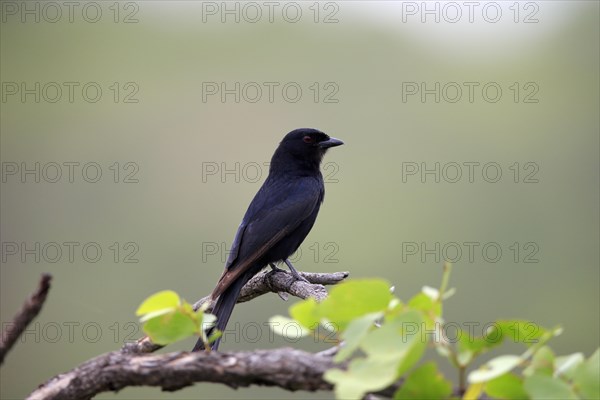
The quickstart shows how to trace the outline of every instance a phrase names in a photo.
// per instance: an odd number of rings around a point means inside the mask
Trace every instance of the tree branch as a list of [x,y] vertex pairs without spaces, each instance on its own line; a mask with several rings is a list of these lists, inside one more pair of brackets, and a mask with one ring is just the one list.
[[[234,388],[253,385],[277,386],[287,390],[331,390],[333,386],[323,379],[323,373],[334,366],[333,357],[335,350],[314,354],[289,348],[234,353],[200,352],[195,353],[179,352],[157,355],[148,354],[162,347],[151,342],[147,336],[136,341],[125,344],[121,350],[110,352],[87,361],[67,373],[55,376],[29,395],[28,399],[77,399],[88,398],[105,391],[116,391],[128,386],[157,386],[170,391],[177,390],[198,382],[222,383]],[[328,296],[323,285],[337,284],[348,276],[349,272],[323,273],[300,273],[308,282],[297,280],[290,274],[282,270],[261,272],[251,279],[242,289],[238,302],[244,302],[270,292],[285,293],[304,299],[312,297],[321,302]],[[195,309],[212,299],[208,295],[194,304]],[[212,308],[212,302],[207,309]]]
[[207,382],[220,383],[235,388],[253,385],[268,386],[276,386],[290,391],[303,390],[309,391],[324,390],[332,390],[332,385],[322,379],[324,372],[335,365],[331,357],[314,354],[290,348],[283,348],[272,350],[257,350],[250,352],[222,353],[216,352],[178,352],[156,355],[146,354],[142,355],[130,354],[119,351],[104,354],[86,362],[69,372],[55,377],[30,394],[29,399],[88,399],[99,393],[107,391],[117,391],[128,386],[155,386],[167,391],[174,391],[198,382]]
[[[330,285],[338,283],[342,281],[349,276],[349,272],[319,273],[310,273],[302,272],[300,273],[309,283],[297,280],[290,274],[282,270],[273,270],[271,271],[264,271],[251,278],[248,282],[242,289],[237,302],[240,303],[249,301],[257,297],[270,292],[281,293],[288,293],[293,296],[305,299],[312,297],[319,302],[323,300],[327,297],[327,291],[323,285]],[[209,295],[197,301],[194,305],[194,309],[198,309],[203,304],[211,300]],[[207,310],[211,311],[214,304],[212,301]]]
[[47,274],[43,274],[40,279],[36,291],[26,300],[21,309],[14,317],[12,321],[6,329],[2,333],[0,340],[0,365],[2,364],[7,353],[13,346],[18,338],[21,334],[31,322],[39,313],[46,299],[50,287],[51,275]]

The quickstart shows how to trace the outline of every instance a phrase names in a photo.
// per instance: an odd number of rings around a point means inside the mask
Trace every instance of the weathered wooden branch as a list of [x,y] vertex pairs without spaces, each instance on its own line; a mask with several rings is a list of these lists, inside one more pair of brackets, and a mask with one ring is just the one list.
[[[274,270],[270,271],[263,271],[252,278],[242,289],[238,299],[238,303],[249,301],[257,297],[271,292],[280,293],[288,293],[293,296],[305,299],[312,297],[319,301],[324,300],[327,296],[327,291],[323,285],[330,285],[338,283],[348,277],[349,272],[319,273],[312,273],[300,272],[300,275],[304,277],[308,282],[297,280],[290,274],[282,270]],[[194,303],[194,308],[197,309],[203,304],[211,300],[209,295]],[[214,304],[210,303],[207,310],[211,311]]]
[[[253,385],[277,386],[287,390],[331,390],[332,386],[323,379],[323,373],[334,365],[333,360],[334,350],[315,354],[289,348],[232,353],[204,352],[191,353],[180,352],[157,355],[148,354],[162,347],[144,337],[135,342],[125,344],[122,349],[101,355],[84,363],[70,371],[52,378],[30,394],[29,399],[86,399],[105,391],[116,391],[128,386],[155,386],[172,391],[200,382],[222,383],[234,388]],[[304,299],[312,297],[320,302],[328,296],[323,285],[339,283],[348,276],[348,272],[324,273],[300,273],[308,282],[298,280],[283,270],[274,270],[257,274],[243,288],[238,302],[244,302],[270,292],[285,293]],[[194,304],[196,309],[211,299],[207,296]]]
[[14,317],[12,321],[2,333],[0,340],[0,365],[2,364],[7,353],[13,346],[21,334],[31,322],[40,312],[45,301],[50,287],[51,275],[47,274],[43,274],[40,278],[37,289],[24,303],[22,307]]
[[120,351],[116,351],[99,356],[84,363],[67,373],[54,377],[31,394],[27,399],[88,399],[99,393],[107,391],[116,391],[128,386],[156,386],[168,391],[174,391],[198,382],[210,382],[224,384],[233,388],[244,387],[252,385],[275,386],[291,391],[302,390],[310,391],[323,390],[332,390],[332,385],[323,380],[324,371],[335,366],[331,357],[314,354],[290,348],[281,348],[273,350],[257,350],[249,352],[224,353],[214,352],[179,352],[163,354],[130,354]]

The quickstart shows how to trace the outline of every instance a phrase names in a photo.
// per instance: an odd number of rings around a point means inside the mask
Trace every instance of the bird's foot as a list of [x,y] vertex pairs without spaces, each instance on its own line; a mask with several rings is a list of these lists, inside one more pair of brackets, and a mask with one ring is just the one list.
[[286,258],[285,262],[288,267],[289,268],[292,275],[297,280],[302,281],[308,283],[310,283],[306,278],[301,275],[300,274],[291,263],[288,258],[287,260]]
[[[277,267],[274,263],[270,263],[270,267],[273,269],[267,274],[271,274],[279,272],[286,272],[282,269]],[[289,298],[287,293],[283,292],[277,292],[278,296],[284,301],[287,301],[288,299]]]

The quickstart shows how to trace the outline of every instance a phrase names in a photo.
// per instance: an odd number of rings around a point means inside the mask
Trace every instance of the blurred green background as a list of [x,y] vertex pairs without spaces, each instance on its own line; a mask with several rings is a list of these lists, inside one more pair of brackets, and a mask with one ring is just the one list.
[[[8,355],[0,373],[1,398],[21,398],[47,379],[141,334],[133,311],[148,294],[171,288],[192,302],[210,292],[220,275],[228,249],[245,209],[267,174],[266,164],[282,135],[297,127],[315,127],[344,140],[347,145],[331,150],[325,159],[326,199],[315,227],[302,247],[295,266],[304,271],[350,271],[352,277],[378,276],[390,280],[401,299],[410,297],[425,285],[438,286],[443,256],[457,258],[450,284],[459,291],[446,305],[446,320],[459,323],[479,323],[477,332],[497,318],[525,318],[546,326],[563,325],[566,332],[551,343],[559,355],[581,350],[588,356],[599,344],[599,4],[593,1],[498,3],[501,14],[482,1],[470,16],[464,3],[430,2],[427,15],[419,2],[275,3],[271,17],[266,3],[140,1],[125,3],[75,3],[72,18],[65,3],[3,2],[1,34],[1,157],[3,169],[1,200],[1,319],[4,328],[35,285],[42,271],[55,276],[48,301],[29,331]],[[274,314],[286,314],[288,305],[272,294],[237,307],[221,350],[235,350],[291,346],[314,351],[326,344],[269,337],[266,321]],[[307,394],[257,387],[236,391],[217,385],[201,384],[168,395],[153,388],[130,388],[100,398],[328,398],[330,393]],[[432,168],[440,164],[439,183],[434,175],[407,175],[407,166]],[[481,253],[486,242],[503,250],[497,263]],[[237,95],[206,92],[222,83],[235,92],[236,81],[241,85]],[[433,92],[422,97],[405,92],[424,83]],[[481,175],[486,162],[500,167],[502,178],[493,184],[495,169]],[[85,261],[81,249],[88,242],[88,259],[95,258],[94,245],[103,251],[97,262]],[[103,175],[95,184],[85,181],[81,167],[89,162],[85,178],[93,180],[98,165]],[[22,167],[33,169],[39,162],[40,182],[31,174],[21,177]],[[464,163],[479,162],[471,183]],[[64,242],[77,242],[71,263]],[[65,162],[77,162],[71,184]],[[191,349],[193,338],[168,349]],[[462,177],[454,184],[455,163],[462,166]],[[465,242],[477,242],[471,261]],[[54,184],[55,167],[62,164],[62,177]],[[452,242],[460,243],[462,258],[453,253]],[[52,243],[58,243],[64,253],[57,257]],[[34,93],[22,95],[22,82]],[[467,83],[475,88],[470,102]],[[103,93],[92,103],[97,86]],[[74,87],[71,103],[67,85]],[[298,86],[303,93],[293,102]],[[272,102],[267,84],[274,88]]]

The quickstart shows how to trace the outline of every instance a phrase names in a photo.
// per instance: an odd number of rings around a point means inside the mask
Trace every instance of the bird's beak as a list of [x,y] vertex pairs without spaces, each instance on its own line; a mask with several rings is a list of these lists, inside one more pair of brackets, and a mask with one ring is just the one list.
[[331,137],[328,140],[319,142],[318,146],[322,148],[328,148],[337,146],[345,144],[341,140]]

